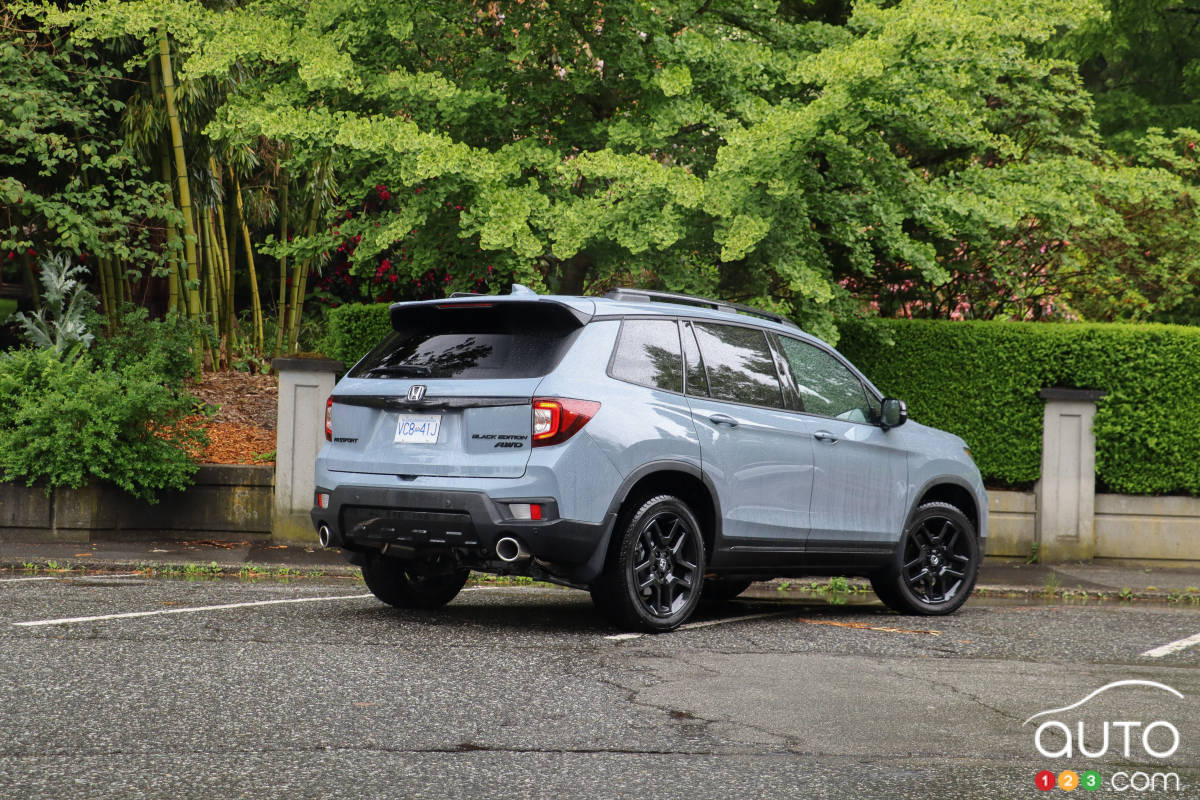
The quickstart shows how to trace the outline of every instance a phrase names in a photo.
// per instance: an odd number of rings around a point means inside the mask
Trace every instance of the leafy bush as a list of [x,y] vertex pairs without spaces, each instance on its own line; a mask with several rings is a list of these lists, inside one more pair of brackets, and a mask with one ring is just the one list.
[[89,357],[61,362],[52,349],[25,349],[0,360],[0,480],[43,485],[47,491],[60,487],[81,488],[91,477],[109,482],[139,498],[153,502],[155,492],[167,488],[185,488],[197,468],[188,452],[203,443],[203,433],[195,423],[186,419],[194,410],[194,402],[187,394],[165,386],[148,361],[133,361],[115,368],[95,368]]
[[391,331],[389,303],[374,304],[345,304],[329,311],[329,332],[325,348],[326,354],[343,362],[348,369]]
[[192,352],[197,342],[203,340],[212,345],[217,342],[212,326],[171,311],[163,320],[151,320],[147,309],[125,303],[115,324],[109,324],[98,316],[92,320],[93,328],[104,325],[104,335],[96,339],[91,351],[95,364],[109,370],[123,370],[137,363],[143,364],[148,371],[170,387],[181,388],[186,380],[197,378],[197,364]]
[[883,392],[906,399],[913,419],[957,433],[967,441],[986,481],[992,484],[1029,484],[1040,476],[1043,401],[1036,396],[1041,389],[1056,386],[1104,390],[1093,426],[1097,442],[1096,465],[1100,488],[1129,494],[1200,493],[1200,328],[1162,325],[1082,324],[876,320],[843,324],[839,349],[868,375]]

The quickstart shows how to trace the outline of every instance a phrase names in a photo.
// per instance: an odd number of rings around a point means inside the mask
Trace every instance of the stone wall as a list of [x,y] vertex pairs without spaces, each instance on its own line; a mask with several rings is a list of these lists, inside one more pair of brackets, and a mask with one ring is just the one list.
[[151,504],[135,499],[112,487],[87,486],[77,490],[57,489],[48,496],[42,488],[0,482],[0,537],[11,539],[49,538],[53,540],[87,542],[93,535],[189,539],[265,539],[270,537],[274,488],[274,468],[270,466],[244,465],[200,465],[194,485],[186,490],[162,492],[158,503]]

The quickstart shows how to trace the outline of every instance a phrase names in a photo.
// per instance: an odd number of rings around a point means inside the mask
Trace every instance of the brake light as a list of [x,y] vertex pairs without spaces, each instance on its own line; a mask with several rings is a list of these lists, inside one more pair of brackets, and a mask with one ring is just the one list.
[[597,413],[601,404],[593,401],[562,398],[534,398],[532,403],[533,447],[554,445],[565,441],[576,433]]
[[325,420],[324,424],[325,432],[325,437],[327,441],[332,441],[332,395],[327,400],[325,412]]

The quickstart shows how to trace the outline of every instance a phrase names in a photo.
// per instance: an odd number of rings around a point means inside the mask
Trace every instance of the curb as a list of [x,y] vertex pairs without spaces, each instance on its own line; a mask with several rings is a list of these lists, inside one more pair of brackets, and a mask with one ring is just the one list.
[[[0,571],[36,577],[44,576],[66,578],[94,574],[133,573],[148,577],[213,579],[244,578],[252,579],[361,578],[360,569],[348,563],[323,563],[300,566],[262,561],[198,560],[194,558],[150,558],[137,560],[90,559],[57,561],[42,559],[27,561],[0,558]],[[1028,585],[982,584],[975,587],[971,597],[1057,601],[1062,602],[1125,602],[1140,601],[1200,606],[1200,593],[1185,591],[1174,592],[1156,589],[1135,590],[1131,588],[1086,590],[1059,587],[1052,591]],[[828,581],[801,583],[783,578],[757,583],[759,592],[775,591],[782,597],[793,595],[820,598],[845,598],[873,594],[868,581],[857,579],[846,581],[850,591],[833,592]],[[523,586],[524,582],[498,582],[486,579],[474,583]]]

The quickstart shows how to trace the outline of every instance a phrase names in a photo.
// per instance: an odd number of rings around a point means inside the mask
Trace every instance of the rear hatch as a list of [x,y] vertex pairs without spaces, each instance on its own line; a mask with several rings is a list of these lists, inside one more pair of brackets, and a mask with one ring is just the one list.
[[556,367],[589,317],[569,306],[542,299],[529,301],[452,301],[399,305],[392,308],[393,332],[357,364],[333,392],[332,439],[325,461],[331,470],[413,476],[521,478],[529,460],[531,444],[531,401],[542,378]]

